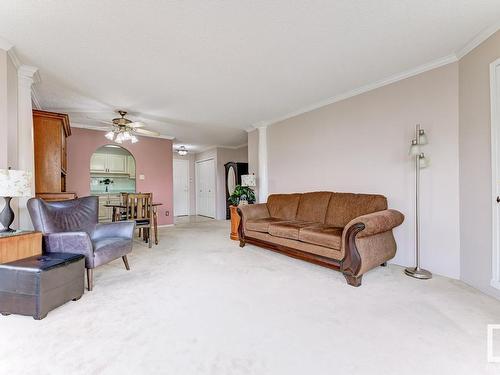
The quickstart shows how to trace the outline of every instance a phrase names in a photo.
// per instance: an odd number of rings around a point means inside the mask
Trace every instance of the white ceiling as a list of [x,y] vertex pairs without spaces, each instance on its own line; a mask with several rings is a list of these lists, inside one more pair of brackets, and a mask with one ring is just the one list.
[[455,53],[475,36],[500,19],[500,0],[241,0],[225,1],[203,0],[85,0],[75,1],[1,0],[0,5],[0,35],[13,44],[22,63],[39,67],[42,81],[37,86],[42,108],[68,112],[73,123],[98,125],[97,120],[114,118],[113,110],[121,108],[130,110],[132,119],[141,119],[164,135],[175,136],[177,144],[188,144],[198,149],[212,145],[236,146],[246,142],[245,129],[255,123],[280,118],[303,108]]

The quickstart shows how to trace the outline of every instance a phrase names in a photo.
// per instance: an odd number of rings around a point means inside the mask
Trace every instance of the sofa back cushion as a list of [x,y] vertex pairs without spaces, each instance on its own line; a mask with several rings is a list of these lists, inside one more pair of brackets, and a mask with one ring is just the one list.
[[309,193],[303,193],[300,198],[296,218],[296,220],[319,223],[323,224],[325,222],[325,218],[328,207],[329,202],[332,194],[331,192],[311,192]]
[[382,195],[343,193],[332,193],[326,214],[325,224],[337,227],[344,227],[353,219],[359,216],[387,209],[387,199]]
[[269,196],[267,202],[267,206],[271,217],[279,218],[286,220],[295,220],[296,215],[301,194],[274,194]]

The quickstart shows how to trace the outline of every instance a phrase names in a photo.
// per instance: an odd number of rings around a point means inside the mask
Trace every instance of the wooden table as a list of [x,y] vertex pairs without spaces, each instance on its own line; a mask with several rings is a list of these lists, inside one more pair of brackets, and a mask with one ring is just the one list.
[[17,230],[12,232],[0,232],[0,264],[14,261],[28,257],[42,254],[42,232]]
[[[155,244],[158,245],[157,223],[157,207],[163,205],[163,203],[152,203],[153,219],[153,224],[155,239]],[[112,208],[112,221],[115,222],[118,216],[117,215],[117,211],[118,209],[122,209],[126,210],[127,206],[121,203],[117,204],[105,204],[104,207],[107,207]]]

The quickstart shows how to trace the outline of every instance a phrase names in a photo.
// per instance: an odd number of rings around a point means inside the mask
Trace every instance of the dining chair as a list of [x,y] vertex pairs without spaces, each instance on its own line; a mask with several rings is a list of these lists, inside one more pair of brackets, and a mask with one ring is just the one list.
[[126,208],[125,212],[126,216],[126,220],[134,220],[137,229],[142,230],[144,240],[148,242],[149,249],[152,247],[152,239],[153,235],[152,231],[153,227],[153,218],[152,193],[128,193],[126,200]]

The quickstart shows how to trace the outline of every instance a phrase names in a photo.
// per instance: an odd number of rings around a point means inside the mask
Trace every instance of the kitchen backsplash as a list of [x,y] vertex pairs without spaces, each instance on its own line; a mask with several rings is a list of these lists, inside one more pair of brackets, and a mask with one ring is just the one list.
[[106,184],[99,182],[108,179],[113,182],[108,185],[108,192],[135,192],[135,186],[136,188],[135,180],[124,176],[105,176],[107,177],[102,176],[98,177],[91,177],[91,194],[97,194],[106,192]]

